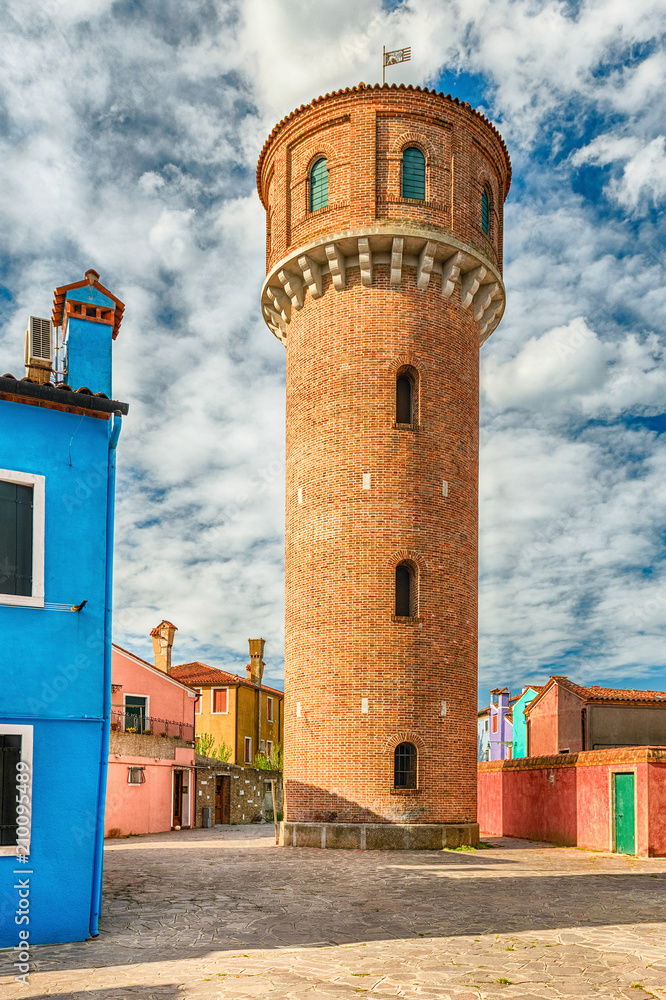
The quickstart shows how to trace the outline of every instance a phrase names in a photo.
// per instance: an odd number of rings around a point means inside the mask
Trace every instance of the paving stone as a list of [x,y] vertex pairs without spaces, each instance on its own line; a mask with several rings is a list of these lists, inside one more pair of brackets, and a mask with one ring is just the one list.
[[[377,852],[276,849],[270,829],[219,828],[149,836],[111,842],[105,854],[105,898],[99,938],[85,943],[34,948],[35,966],[27,988],[0,974],[0,998],[55,998],[104,1000],[251,1000],[259,996],[301,1000],[313,998],[401,997],[410,1000],[566,1000],[581,996],[596,1000],[666,1000],[666,859],[632,859],[496,838],[494,850],[479,852],[405,852],[398,858]],[[631,987],[641,982],[648,992]]]

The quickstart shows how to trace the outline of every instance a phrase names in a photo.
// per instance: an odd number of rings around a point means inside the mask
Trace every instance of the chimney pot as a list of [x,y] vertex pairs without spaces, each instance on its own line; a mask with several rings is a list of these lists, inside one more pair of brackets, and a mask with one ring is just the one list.
[[263,660],[263,656],[265,645],[265,641],[262,637],[261,639],[249,639],[250,664],[246,667],[248,679],[254,684],[261,686],[264,666]]
[[158,626],[151,630],[150,635],[152,639],[155,661],[155,667],[165,673],[170,675],[171,669],[171,654],[175,633],[177,627],[164,619]]

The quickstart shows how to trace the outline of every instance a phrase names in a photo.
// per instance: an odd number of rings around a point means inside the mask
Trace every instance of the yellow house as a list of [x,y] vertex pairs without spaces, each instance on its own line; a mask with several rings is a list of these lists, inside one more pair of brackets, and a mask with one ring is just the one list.
[[[283,742],[284,692],[262,684],[264,639],[250,640],[250,661],[245,678],[197,661],[171,667],[169,673],[173,678],[194,688],[200,694],[195,709],[195,735],[212,734],[217,748],[224,742],[233,749],[229,762],[251,767],[259,753],[268,757]],[[159,625],[155,632],[159,635]]]

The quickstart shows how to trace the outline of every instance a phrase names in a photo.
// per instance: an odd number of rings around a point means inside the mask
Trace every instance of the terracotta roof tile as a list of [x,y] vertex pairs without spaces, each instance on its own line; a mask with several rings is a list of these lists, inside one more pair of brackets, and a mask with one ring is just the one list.
[[[171,675],[183,683],[190,685],[225,685],[238,684],[253,688],[257,687],[251,682],[233,673],[219,669],[198,661],[194,661],[189,663],[172,666]],[[284,692],[262,684],[262,690],[284,697]]]

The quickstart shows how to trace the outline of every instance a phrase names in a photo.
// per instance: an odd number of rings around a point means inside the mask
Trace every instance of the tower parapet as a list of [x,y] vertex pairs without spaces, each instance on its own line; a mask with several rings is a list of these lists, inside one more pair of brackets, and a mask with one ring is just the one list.
[[425,846],[476,839],[477,506],[478,458],[478,348],[500,322],[505,302],[502,268],[503,204],[512,176],[507,151],[493,125],[468,105],[420,88],[358,86],[304,105],[275,127],[261,154],[257,175],[259,193],[267,212],[267,276],[261,295],[265,322],[287,347],[287,417],[285,843],[343,846]]

